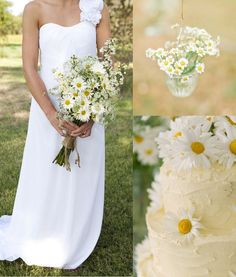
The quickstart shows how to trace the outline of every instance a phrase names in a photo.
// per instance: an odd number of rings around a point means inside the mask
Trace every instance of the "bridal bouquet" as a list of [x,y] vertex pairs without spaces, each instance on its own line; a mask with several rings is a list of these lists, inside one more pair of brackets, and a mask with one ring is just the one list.
[[[189,86],[191,92],[191,87],[195,87],[197,82],[196,81],[197,75],[201,74],[205,71],[205,66],[203,59],[208,56],[219,56],[219,51],[220,37],[214,38],[204,29],[200,29],[196,27],[180,27],[178,24],[173,26],[173,28],[179,28],[178,36],[176,40],[171,42],[167,41],[164,48],[152,49],[151,48],[147,49],[146,54],[147,57],[157,61],[160,69],[166,73],[169,81],[166,83],[171,91],[175,89],[175,87],[180,90]],[[183,95],[175,95],[178,96],[185,96]]]
[[[57,95],[59,102],[59,106],[58,117],[74,123],[80,126],[89,121],[90,120],[100,123],[105,123],[109,117],[111,120],[115,114],[115,104],[119,95],[120,87],[123,83],[124,79],[124,66],[118,63],[113,65],[112,57],[115,53],[115,40],[110,40],[105,43],[104,47],[100,50],[103,55],[103,59],[102,60],[97,57],[88,56],[83,58],[80,58],[74,55],[64,64],[62,70],[53,70],[54,75],[59,85],[48,91],[53,95]],[[80,166],[80,157],[75,144],[76,138],[67,135],[63,142],[63,146],[53,162],[70,170],[69,156],[74,149],[77,151],[77,160],[74,162]]]

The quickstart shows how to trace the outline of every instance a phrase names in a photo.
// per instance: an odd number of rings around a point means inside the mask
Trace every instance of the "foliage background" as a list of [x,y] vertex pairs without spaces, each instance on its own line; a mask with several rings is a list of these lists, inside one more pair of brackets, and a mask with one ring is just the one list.
[[[133,193],[133,197],[134,201],[133,205],[134,225],[134,247],[144,239],[147,233],[147,229],[145,219],[146,211],[149,204],[150,203],[147,190],[151,187],[152,182],[154,181],[154,177],[159,171],[162,164],[162,160],[158,159],[156,164],[151,166],[152,165],[144,165],[141,160],[138,159],[136,152],[133,155],[133,186],[134,184]],[[153,116],[147,118],[149,119],[144,120],[139,116],[135,116],[133,122],[134,126],[140,126],[141,128],[146,126],[155,127],[163,127],[167,130],[168,124],[170,118],[165,117]]]
[[[76,270],[69,271],[33,266],[28,266],[20,259],[14,262],[0,262],[0,276],[128,276],[132,275],[132,239],[133,235],[132,206],[132,149],[131,145],[132,137],[132,106],[131,102],[132,80],[132,2],[125,0],[107,0],[110,10],[113,35],[119,39],[119,49],[117,58],[130,64],[125,83],[122,89],[122,98],[118,107],[118,114],[116,120],[107,127],[106,138],[106,188],[103,230],[96,249],[86,262]],[[27,88],[23,77],[21,55],[21,16],[13,16],[8,12],[9,2],[5,0],[0,0],[0,155],[5,158],[0,160],[0,215],[11,214],[13,206],[19,175],[25,141],[27,131],[30,103],[30,94]],[[20,22],[16,29],[12,28],[15,21]]]
[[184,99],[175,97],[170,94],[165,83],[165,75],[159,69],[155,63],[145,57],[145,50],[150,47],[153,48],[163,47],[166,40],[173,39],[176,34],[169,28],[174,24],[180,22],[180,6],[181,0],[134,0],[134,89],[134,115],[141,115],[149,114],[154,115],[167,115],[171,116],[182,115],[201,115],[203,114],[208,115],[231,114],[235,113],[236,99],[236,34],[235,30],[236,20],[235,14],[236,6],[236,0],[210,0],[206,1],[202,0],[197,1],[193,0],[184,1],[184,24],[190,26],[195,26],[204,28],[210,33],[215,36],[220,35],[222,41],[221,46],[221,56],[218,58],[212,58],[206,59],[206,72],[200,77],[198,87],[192,96]]

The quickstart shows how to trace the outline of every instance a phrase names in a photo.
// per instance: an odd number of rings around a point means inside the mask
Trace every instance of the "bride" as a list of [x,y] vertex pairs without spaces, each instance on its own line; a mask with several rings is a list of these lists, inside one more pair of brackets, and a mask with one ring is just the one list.
[[[103,216],[104,194],[104,127],[91,121],[80,127],[70,122],[58,119],[56,113],[59,107],[55,97],[47,93],[49,89],[55,86],[56,82],[53,77],[52,69],[60,66],[74,54],[80,57],[97,55],[98,51],[110,37],[109,13],[102,0],[35,0],[26,5],[23,16],[23,64],[25,76],[29,89],[32,95],[27,135],[13,212],[11,216],[1,216],[0,221],[0,260],[7,260],[11,261],[21,258],[29,265],[70,269],[78,268],[89,256],[95,247],[100,234]],[[64,168],[52,163],[61,146],[64,134],[69,134],[76,138],[81,158],[81,168],[71,162],[71,173]],[[71,161],[76,159],[75,153],[71,153]],[[40,69],[38,72],[38,60],[40,56]]]

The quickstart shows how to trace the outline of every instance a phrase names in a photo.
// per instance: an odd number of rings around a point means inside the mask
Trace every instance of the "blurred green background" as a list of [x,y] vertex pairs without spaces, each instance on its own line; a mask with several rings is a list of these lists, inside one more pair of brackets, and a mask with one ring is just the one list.
[[[156,154],[157,158],[157,162],[154,164],[147,164],[143,162],[142,158],[139,157],[138,152],[134,148],[133,159],[133,187],[134,185],[133,194],[134,201],[133,205],[134,227],[134,247],[144,239],[147,233],[147,229],[145,221],[145,216],[149,203],[150,203],[147,190],[151,187],[151,185],[154,180],[154,176],[159,173],[160,168],[162,164],[162,160],[158,158],[158,153]],[[152,143],[154,141],[157,148],[155,140],[160,132],[167,129],[169,124],[169,119],[164,117],[153,116],[149,117],[135,116],[133,123],[134,128],[133,139],[135,145],[135,138],[138,136],[140,142],[143,137],[143,143],[146,144]],[[154,129],[157,129],[156,135],[150,135]],[[137,147],[140,148],[144,147],[141,145]]]

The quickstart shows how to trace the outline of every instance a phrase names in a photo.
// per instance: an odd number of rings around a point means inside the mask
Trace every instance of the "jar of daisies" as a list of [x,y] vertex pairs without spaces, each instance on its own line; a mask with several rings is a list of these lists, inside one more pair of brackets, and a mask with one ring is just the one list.
[[167,86],[172,95],[178,97],[187,97],[191,95],[196,88],[197,87],[198,79],[198,74],[194,72],[192,73],[187,75],[181,76],[167,76],[166,81]]

